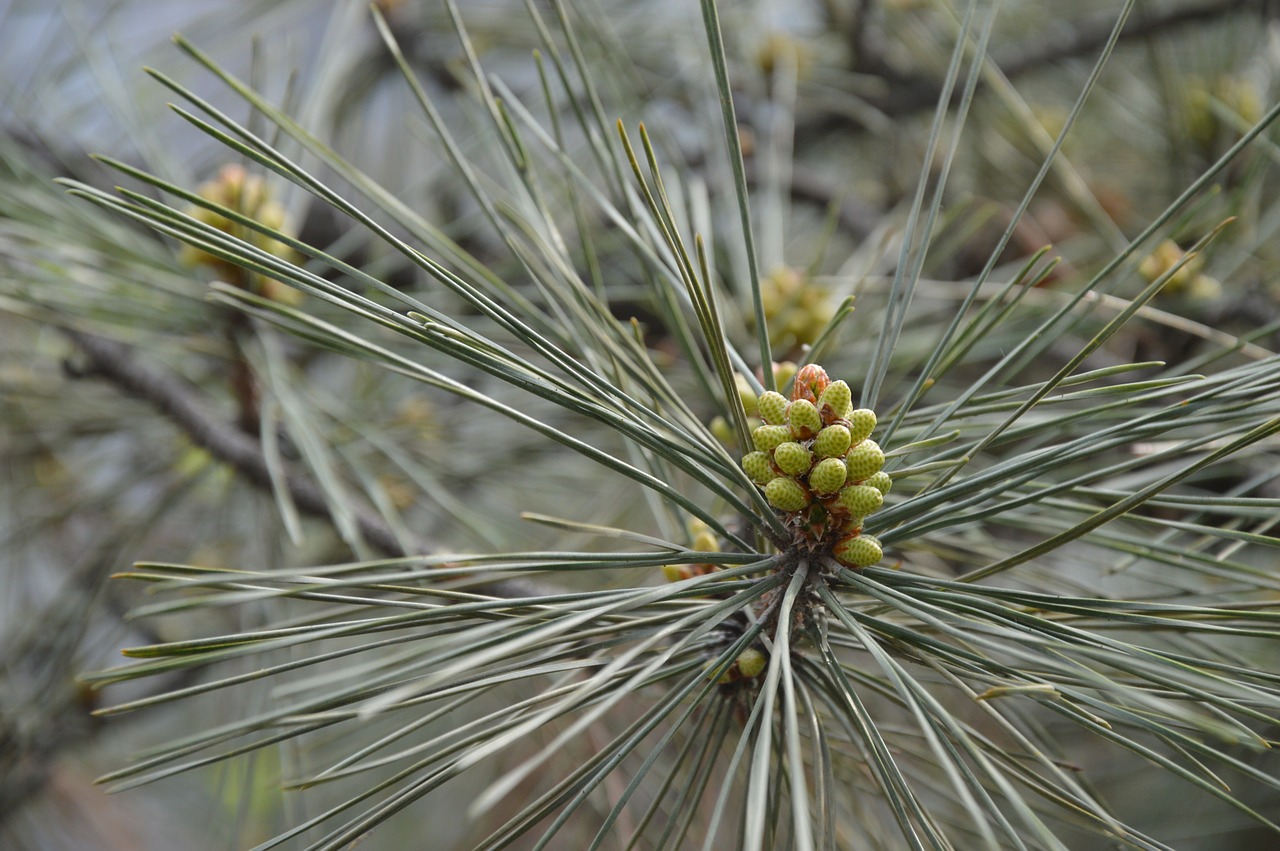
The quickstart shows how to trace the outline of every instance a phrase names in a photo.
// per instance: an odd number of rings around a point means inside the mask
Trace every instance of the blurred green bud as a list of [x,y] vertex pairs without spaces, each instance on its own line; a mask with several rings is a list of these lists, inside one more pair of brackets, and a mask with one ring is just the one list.
[[758,401],[756,393],[743,375],[736,373],[734,375],[735,387],[746,414],[749,416],[753,416],[757,415],[758,407]]
[[760,675],[767,665],[767,655],[754,648],[747,648],[738,656],[737,667],[743,678],[754,678]]
[[798,370],[798,365],[791,361],[783,361],[773,363],[773,370],[776,386],[782,388],[786,387],[796,375]]
[[714,437],[725,444],[733,444],[735,436],[733,428],[723,416],[715,416],[709,424],[709,429]]
[[691,548],[700,552],[720,552],[719,542],[715,534],[708,529],[704,529],[695,534]]

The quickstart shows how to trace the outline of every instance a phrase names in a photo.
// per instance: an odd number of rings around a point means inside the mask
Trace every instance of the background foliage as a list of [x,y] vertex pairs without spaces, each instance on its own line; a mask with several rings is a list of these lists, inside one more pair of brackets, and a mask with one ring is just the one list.
[[[539,803],[558,780],[590,772],[633,723],[656,725],[584,799],[549,847],[586,847],[603,823],[605,847],[696,847],[718,818],[723,839],[887,847],[1102,847],[1251,848],[1274,838],[1276,417],[1275,29],[1263,3],[1039,4],[866,3],[724,4],[725,79],[719,87],[696,3],[466,4],[460,20],[443,3],[382,3],[383,32],[361,3],[83,4],[0,6],[0,245],[4,444],[0,844],[36,848],[243,847],[266,841],[349,801],[372,807],[370,821],[311,830],[294,843],[347,841],[394,811],[395,792],[430,792],[364,841],[395,848],[429,828],[437,847],[472,847],[528,813],[532,848],[568,798]],[[832,578],[830,590],[769,571],[777,526],[709,425],[736,423],[727,363],[758,365],[764,336],[776,359],[818,359],[879,411],[885,448],[937,439],[889,462],[899,479],[876,528],[889,552],[881,568]],[[261,203],[223,237],[184,217],[228,164],[242,165],[280,207],[265,236]],[[720,688],[703,671],[732,662],[764,595],[804,610],[791,637],[764,624],[778,663],[764,680]],[[713,592],[708,577],[666,583],[661,564],[751,565]],[[540,726],[519,699],[556,688],[567,713]],[[717,528],[721,555],[691,553],[695,513]],[[154,772],[166,781],[105,799],[92,776],[127,785]],[[147,647],[139,669],[75,678],[117,665],[120,647]],[[178,235],[256,271],[184,255]],[[392,772],[434,749],[439,762],[383,788]],[[749,189],[754,254],[744,249],[739,188]],[[730,87],[738,124],[726,138],[721,106]],[[442,765],[449,783],[417,785]]]

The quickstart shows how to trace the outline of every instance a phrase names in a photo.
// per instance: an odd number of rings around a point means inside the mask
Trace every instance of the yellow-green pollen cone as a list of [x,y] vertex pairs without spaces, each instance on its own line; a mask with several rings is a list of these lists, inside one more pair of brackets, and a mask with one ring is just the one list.
[[822,367],[811,363],[797,373],[789,402],[782,394],[767,390],[758,397],[758,411],[768,424],[756,428],[752,434],[755,450],[744,455],[741,466],[772,507],[782,514],[798,546],[815,553],[827,553],[843,566],[859,569],[877,563],[883,555],[878,540],[862,533],[864,519],[881,507],[893,481],[881,470],[886,460],[882,449],[870,436],[878,422],[872,410],[852,408],[852,391],[844,381],[830,381]]
[[854,485],[842,489],[835,504],[853,518],[863,518],[880,508],[883,503],[883,495],[877,488],[866,485]]
[[868,477],[864,480],[863,484],[874,487],[881,492],[882,495],[887,495],[892,488],[892,480],[888,473],[881,471]]
[[821,430],[823,426],[822,419],[813,403],[802,399],[792,402],[787,411],[787,418],[793,437],[797,439],[809,439],[815,437]]
[[812,452],[797,442],[784,442],[774,449],[773,461],[781,471],[791,476],[800,477],[809,471],[812,464]]
[[852,445],[852,441],[849,429],[843,425],[837,424],[824,427],[814,441],[813,450],[819,458],[836,458],[843,457]]
[[852,409],[852,394],[848,384],[840,379],[833,382],[823,391],[818,403],[818,409],[824,420],[831,419],[847,419],[849,413]]
[[753,451],[744,456],[741,463],[744,470],[754,483],[761,485],[766,484],[774,475],[769,455],[761,451]]
[[775,391],[766,391],[758,397],[757,404],[758,412],[768,425],[785,425],[788,402],[786,398],[781,394]]
[[861,482],[879,472],[883,466],[885,459],[884,454],[879,445],[867,438],[850,449],[845,458],[850,482]]
[[764,452],[771,452],[781,443],[791,440],[791,431],[786,425],[764,425],[756,428],[752,433],[753,442],[756,450]]
[[785,512],[796,512],[802,510],[810,504],[810,498],[804,487],[790,477],[777,477],[767,483],[764,490],[766,498],[773,507]]
[[841,563],[851,567],[862,568],[871,566],[879,562],[884,555],[879,541],[870,535],[857,535],[843,538],[836,544],[833,554]]
[[818,463],[810,472],[809,477],[810,486],[815,493],[824,494],[831,494],[840,490],[847,478],[847,469],[842,459],[836,458],[826,458]]
[[852,443],[856,444],[870,437],[876,426],[878,421],[874,412],[869,409],[862,408],[851,411],[847,418],[851,434]]

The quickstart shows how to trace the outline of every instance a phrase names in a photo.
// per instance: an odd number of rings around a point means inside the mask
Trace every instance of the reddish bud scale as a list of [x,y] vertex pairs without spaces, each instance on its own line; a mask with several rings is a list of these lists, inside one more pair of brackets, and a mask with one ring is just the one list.
[[815,405],[830,383],[830,379],[823,368],[815,364],[808,364],[800,369],[796,374],[791,396],[792,401],[805,400]]
[[661,567],[664,577],[670,582],[676,582],[717,572],[721,569],[719,566],[708,563],[696,563],[692,564],[666,564]]

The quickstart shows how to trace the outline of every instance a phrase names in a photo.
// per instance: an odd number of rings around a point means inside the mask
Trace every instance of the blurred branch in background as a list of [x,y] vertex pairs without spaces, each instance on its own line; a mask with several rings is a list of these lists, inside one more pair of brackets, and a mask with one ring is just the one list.
[[[885,117],[900,117],[935,107],[943,89],[941,81],[898,71],[886,57],[883,46],[892,43],[892,36],[874,21],[880,0],[858,0],[848,15],[834,13],[835,23],[842,23],[850,46],[851,71],[880,78],[886,86],[882,92],[865,98],[869,107]],[[1075,20],[1049,19],[1019,46],[991,56],[990,61],[1009,81],[1066,60],[1095,55],[1106,43],[1115,24],[1115,12],[1106,12]],[[1245,14],[1257,15],[1260,24],[1274,17],[1278,8],[1273,0],[1208,0],[1152,9],[1150,4],[1139,5],[1120,34],[1121,41],[1133,41],[1171,32],[1190,25],[1203,24]],[[807,117],[797,129],[800,137],[815,133],[828,133],[861,125],[843,113],[831,112]],[[961,87],[957,87],[951,100],[958,100]]]
[[[229,423],[223,422],[197,389],[177,377],[140,362],[126,345],[76,331],[66,331],[67,335],[84,356],[84,364],[68,362],[66,367],[70,376],[76,378],[99,378],[110,382],[129,395],[147,402],[186,433],[195,444],[207,450],[217,459],[232,466],[251,483],[269,493],[278,486],[283,486],[296,506],[307,514],[327,519],[331,517],[331,506],[322,491],[295,471],[281,470],[278,482],[274,478],[260,442]],[[356,509],[356,522],[365,541],[387,556],[399,556],[407,554],[395,534],[381,519],[363,509]]]
[[[0,566],[0,841],[60,850],[91,847],[40,832],[40,803],[69,794],[119,813],[148,800],[172,819],[179,781],[197,792],[190,836],[155,848],[326,841],[306,824],[383,849],[429,840],[441,848],[499,844],[583,806],[553,847],[603,847],[686,848],[685,836],[741,822],[802,848],[810,832],[859,847],[1035,847],[1251,848],[1276,818],[1273,741],[1276,710],[1274,577],[1277,239],[1274,133],[1214,166],[1276,101],[1266,2],[1141,3],[1109,50],[1120,3],[1004,2],[988,63],[1021,85],[971,104],[963,95],[988,5],[864,0],[719,5],[729,49],[725,89],[713,86],[696,2],[384,2],[386,45],[359,3],[169,4],[161,36],[144,27],[161,7],[123,1],[88,28],[71,1],[48,19],[23,0],[0,9],[0,46],[48,48],[29,91],[0,91],[0,337],[5,565]],[[765,368],[781,380],[818,355],[854,385],[883,382],[885,451],[882,570],[819,572],[828,542],[788,520],[744,474]],[[232,172],[279,203],[269,224],[197,184]],[[212,133],[146,110],[164,101],[134,67],[146,61]],[[166,780],[107,803],[77,778],[102,769],[119,783]],[[755,218],[763,292],[753,294],[737,221]],[[241,228],[186,206],[194,194],[254,219]],[[222,269],[186,264],[179,238],[215,251]],[[251,379],[253,415],[235,421],[237,368]],[[1076,172],[1040,169],[1058,133]],[[745,182],[728,182],[727,138],[743,147]],[[72,202],[50,181],[61,174],[88,184]],[[164,41],[174,26],[193,36],[184,59]],[[275,281],[288,298],[266,296],[241,269]],[[789,366],[752,362],[763,338]],[[120,30],[119,56],[84,35]],[[1195,116],[1187,110],[1194,73],[1206,80]],[[125,164],[107,177],[86,147]],[[739,127],[721,126],[721,101],[736,103]],[[646,126],[628,161],[617,139]],[[145,847],[122,832],[101,845]],[[294,236],[308,251],[271,250]]]

